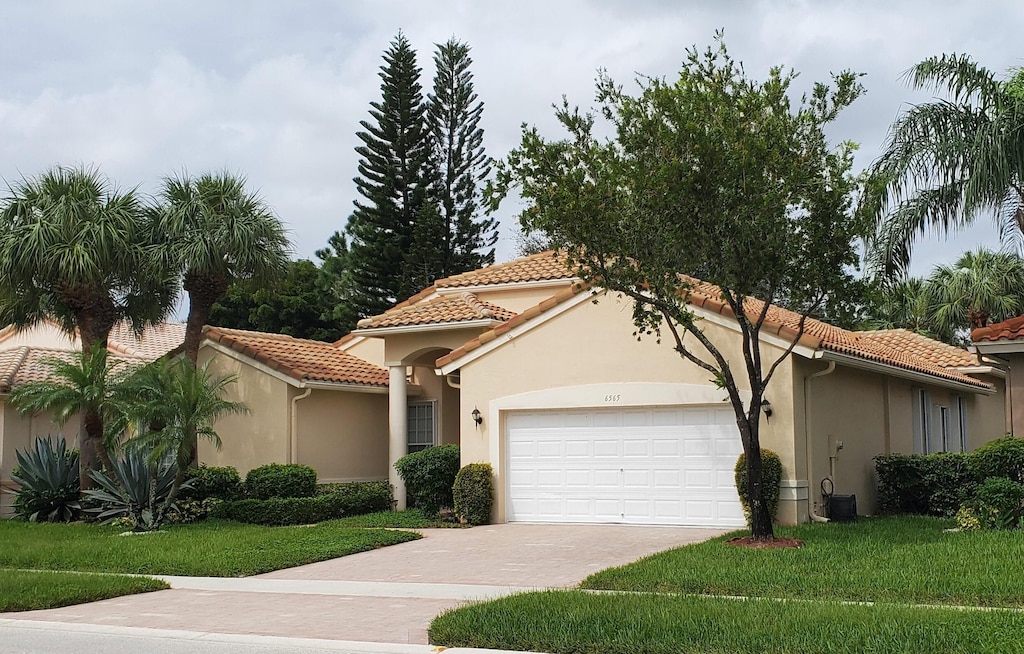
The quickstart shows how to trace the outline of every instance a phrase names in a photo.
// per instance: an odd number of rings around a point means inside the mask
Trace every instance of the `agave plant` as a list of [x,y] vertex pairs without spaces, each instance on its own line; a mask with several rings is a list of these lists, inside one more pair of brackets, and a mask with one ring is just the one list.
[[[120,457],[111,460],[111,471],[91,471],[90,474],[99,488],[83,491],[84,496],[98,504],[97,508],[91,510],[101,522],[108,523],[121,518],[130,520],[133,531],[151,531],[159,529],[173,503],[168,507],[166,502],[174,487],[177,467],[173,456],[153,457],[151,449],[135,445],[125,447]],[[189,487],[188,481],[182,487]]]
[[49,437],[36,439],[33,448],[25,452],[16,451],[18,466],[12,473],[11,478],[21,487],[16,491],[15,512],[19,517],[36,522],[69,522],[75,520],[82,510],[79,501],[79,453],[75,450],[67,451],[65,441],[61,438],[55,439]]

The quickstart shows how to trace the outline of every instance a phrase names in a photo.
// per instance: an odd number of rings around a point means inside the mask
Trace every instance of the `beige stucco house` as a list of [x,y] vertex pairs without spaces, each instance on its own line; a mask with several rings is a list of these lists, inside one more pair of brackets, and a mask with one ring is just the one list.
[[1001,361],[1008,374],[1006,393],[1008,397],[1009,416],[1007,430],[1017,437],[1024,437],[1024,316],[1019,316],[972,331],[973,349],[981,355]]
[[[48,415],[23,415],[8,403],[8,395],[12,389],[27,382],[46,378],[50,369],[48,361],[54,358],[66,358],[81,347],[77,335],[70,335],[53,322],[44,321],[30,328],[17,331],[12,325],[0,330],[0,516],[9,515],[13,501],[11,472],[17,464],[16,452],[26,450],[38,436],[60,436],[73,443],[77,437],[80,426],[78,419],[72,419],[62,426],[55,424]],[[125,324],[116,325],[110,336],[108,348],[114,358],[126,364],[140,364],[154,360],[182,343],[185,325],[170,323],[148,327],[140,336]]]
[[[668,345],[634,337],[631,303],[621,297],[584,287],[550,251],[448,278],[382,314],[362,321],[354,332],[334,345],[387,371],[388,441],[386,469],[403,505],[403,490],[390,464],[411,449],[430,443],[459,442],[464,463],[487,462],[494,467],[496,492],[495,521],[596,522],[737,526],[744,522],[733,484],[733,467],[741,448],[731,408],[705,372],[679,357]],[[874,511],[873,456],[884,453],[970,450],[1005,433],[1008,413],[1004,371],[986,358],[901,330],[851,332],[811,319],[795,350],[782,364],[767,391],[772,416],[763,416],[762,445],[779,453],[785,468],[779,519],[799,523],[819,511],[821,479],[831,477],[837,493],[856,493],[861,514]],[[739,330],[713,288],[700,284],[690,300],[709,335],[737,364],[741,363]],[[761,340],[766,359],[780,355],[795,336],[799,315],[773,307]]]

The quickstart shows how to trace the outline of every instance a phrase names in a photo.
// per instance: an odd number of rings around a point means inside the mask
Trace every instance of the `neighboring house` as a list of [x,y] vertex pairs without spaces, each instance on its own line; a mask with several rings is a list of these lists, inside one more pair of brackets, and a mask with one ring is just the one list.
[[[77,437],[80,426],[78,419],[72,419],[62,427],[56,424],[46,415],[23,415],[8,404],[8,395],[12,389],[27,382],[43,379],[49,374],[48,360],[54,358],[68,359],[72,352],[81,348],[78,337],[69,335],[53,322],[45,321],[29,329],[17,330],[10,326],[0,329],[0,515],[6,515],[10,512],[12,483],[10,473],[17,464],[16,451],[28,449],[37,436],[61,436],[72,443]],[[138,364],[154,360],[180,344],[184,336],[184,325],[167,323],[148,328],[142,335],[136,335],[128,325],[118,324],[110,335],[108,347],[115,360]]]
[[[732,409],[707,374],[649,336],[637,342],[629,300],[585,289],[553,253],[547,252],[444,279],[381,315],[361,321],[354,332],[336,344],[341,350],[388,369],[389,442],[387,466],[401,506],[405,497],[391,466],[398,457],[426,443],[460,443],[463,463],[489,462],[495,472],[495,521],[624,523],[738,526],[744,522],[733,484],[733,468],[741,447]],[[874,511],[873,457],[882,453],[968,450],[1004,434],[1006,419],[1004,372],[976,355],[902,330],[851,332],[810,319],[796,349],[779,368],[766,394],[772,408],[762,425],[762,445],[779,453],[785,469],[779,515],[781,522],[805,522],[820,503],[820,480],[830,475],[837,493],[856,493],[861,513]],[[740,332],[713,287],[699,284],[690,300],[706,331],[734,363],[742,365]],[[799,315],[773,307],[761,336],[765,359],[778,356],[795,336]],[[427,380],[436,377],[444,381],[427,392]]]
[[1024,437],[1024,316],[1019,316],[972,331],[973,348],[981,355],[988,355],[1004,361],[1009,374],[1007,386],[1009,413],[1008,426],[1007,430],[1017,437]]

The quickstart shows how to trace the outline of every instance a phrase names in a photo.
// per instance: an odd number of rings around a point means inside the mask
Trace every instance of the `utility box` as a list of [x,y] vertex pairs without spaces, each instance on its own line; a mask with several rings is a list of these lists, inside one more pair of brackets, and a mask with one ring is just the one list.
[[828,509],[830,520],[836,522],[855,522],[857,518],[856,494],[842,495],[837,494],[830,496]]

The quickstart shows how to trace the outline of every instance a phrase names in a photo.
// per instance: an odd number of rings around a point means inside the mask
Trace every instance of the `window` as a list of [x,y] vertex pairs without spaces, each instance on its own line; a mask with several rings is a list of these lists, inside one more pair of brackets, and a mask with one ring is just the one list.
[[941,435],[941,447],[943,452],[947,452],[951,451],[951,430],[950,411],[949,407],[943,406],[938,406],[939,410]]
[[930,399],[928,392],[920,388],[914,388],[913,393],[913,419],[914,453],[925,454],[931,452],[930,441],[931,432]]
[[409,453],[416,452],[436,444],[435,429],[436,401],[429,401],[409,404],[407,410],[407,440]]
[[957,397],[957,408],[959,428],[959,444],[961,452],[968,452],[967,424],[967,408],[966,403],[963,397]]

